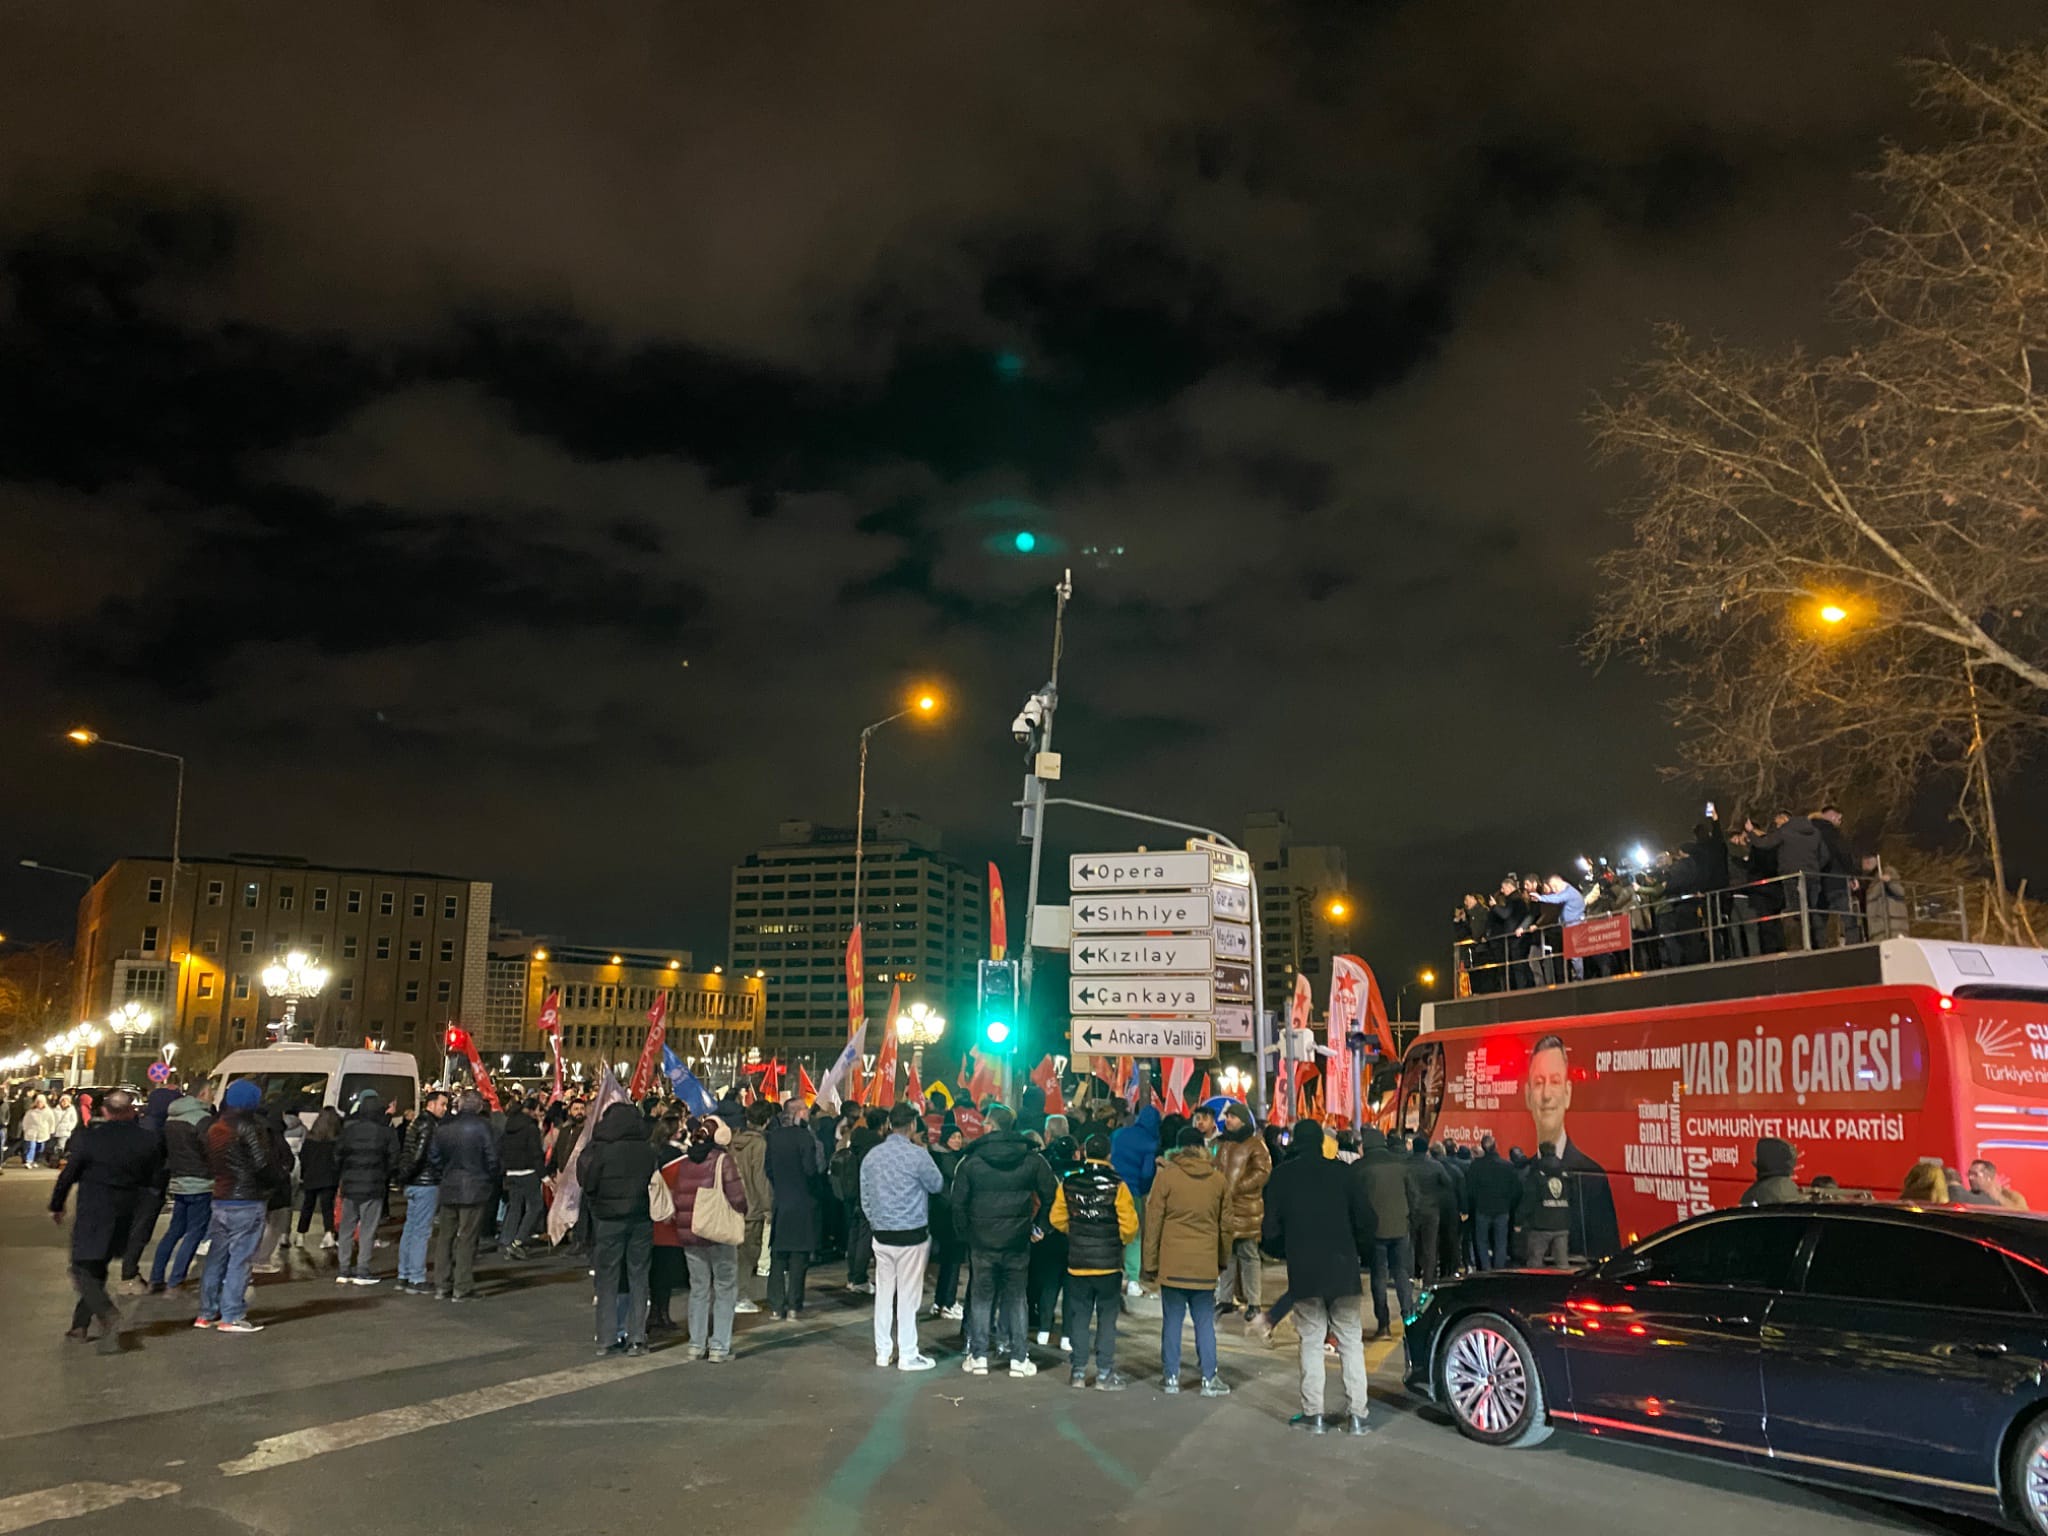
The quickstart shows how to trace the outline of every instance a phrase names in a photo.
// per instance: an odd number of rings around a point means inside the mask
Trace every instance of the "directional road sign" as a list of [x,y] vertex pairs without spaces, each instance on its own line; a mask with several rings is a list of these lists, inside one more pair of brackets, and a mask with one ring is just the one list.
[[1253,997],[1253,978],[1251,968],[1248,964],[1218,961],[1213,970],[1216,997],[1249,1003]]
[[1249,922],[1251,915],[1251,892],[1247,887],[1215,883],[1210,889],[1209,894],[1212,914],[1215,918],[1245,922]]
[[1212,858],[1207,852],[1166,851],[1154,853],[1102,853],[1073,855],[1070,860],[1070,887],[1077,896],[1098,891],[1192,888],[1209,884]]
[[1249,926],[1244,923],[1217,921],[1209,931],[1217,957],[1228,959],[1249,960],[1253,954]]
[[1183,893],[1107,895],[1094,897],[1076,897],[1071,906],[1075,934],[1098,932],[1138,932],[1201,929],[1208,927],[1211,920],[1210,894],[1206,887]]
[[1213,1029],[1208,1019],[1172,1020],[1088,1017],[1071,1019],[1071,1048],[1074,1054],[1209,1058],[1215,1054]]
[[1069,978],[1070,1014],[1207,1014],[1213,1004],[1213,987],[1209,976],[1161,977],[1130,975],[1099,977],[1075,974]]
[[1075,973],[1201,974],[1208,972],[1212,963],[1211,948],[1207,935],[1157,937],[1139,936],[1092,937],[1076,940],[1071,951],[1071,970]]
[[1218,882],[1248,886],[1251,878],[1248,854],[1243,850],[1206,838],[1188,838],[1187,849],[1204,853],[1210,858],[1211,878]]
[[1253,1039],[1253,1008],[1244,1004],[1218,1003],[1212,1012],[1216,1037],[1220,1040],[1249,1041]]

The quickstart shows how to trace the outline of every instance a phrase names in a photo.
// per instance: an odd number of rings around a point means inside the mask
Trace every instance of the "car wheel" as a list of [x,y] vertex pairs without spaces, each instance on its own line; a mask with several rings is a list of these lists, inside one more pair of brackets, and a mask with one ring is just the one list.
[[1516,1448],[1533,1446],[1548,1438],[1552,1429],[1546,1418],[1542,1382],[1526,1339],[1513,1324],[1495,1314],[1481,1313],[1459,1320],[1449,1331],[1439,1352],[1439,1396],[1463,1435],[1485,1444]]
[[2043,1415],[2024,1428],[2014,1442],[2007,1465],[2007,1488],[2012,1507],[2027,1529],[2039,1536],[2048,1536],[2048,1415]]

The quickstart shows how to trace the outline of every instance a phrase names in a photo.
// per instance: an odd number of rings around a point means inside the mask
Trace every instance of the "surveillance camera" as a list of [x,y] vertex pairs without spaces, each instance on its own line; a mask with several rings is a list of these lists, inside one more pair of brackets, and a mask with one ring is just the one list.
[[1032,722],[1027,715],[1020,713],[1013,721],[1011,729],[1014,737],[1019,743],[1025,743],[1029,741],[1033,732]]

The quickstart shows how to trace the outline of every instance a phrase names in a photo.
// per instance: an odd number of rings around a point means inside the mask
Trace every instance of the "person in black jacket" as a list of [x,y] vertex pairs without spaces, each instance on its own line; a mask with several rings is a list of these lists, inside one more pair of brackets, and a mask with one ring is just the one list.
[[1787,911],[1796,910],[1802,891],[1808,914],[1809,939],[1813,947],[1821,947],[1825,940],[1826,898],[1821,876],[1830,866],[1827,846],[1813,819],[1781,812],[1775,814],[1770,832],[1758,832],[1752,823],[1751,849],[1775,855],[1777,872],[1786,877],[1797,877],[1785,881]]
[[1455,1181],[1446,1168],[1430,1156],[1428,1138],[1419,1134],[1412,1139],[1403,1170],[1407,1190],[1413,1265],[1424,1288],[1435,1288],[1440,1273],[1442,1220],[1446,1205],[1455,1210],[1458,1196]]
[[175,1100],[168,1111],[164,1130],[166,1187],[172,1203],[172,1219],[152,1261],[149,1289],[155,1295],[183,1284],[210,1223],[213,1181],[205,1146],[205,1135],[213,1117],[209,1087],[201,1085],[192,1093]]
[[427,1262],[434,1220],[440,1196],[438,1167],[431,1156],[433,1143],[448,1110],[448,1094],[442,1090],[432,1090],[424,1097],[421,1110],[405,1132],[399,1182],[404,1186],[406,1215],[398,1250],[399,1290],[408,1294],[429,1294]]
[[1851,896],[1859,884],[1854,875],[1861,869],[1861,860],[1841,828],[1842,812],[1831,804],[1813,813],[1811,820],[1826,850],[1827,858],[1821,881],[1823,910],[1839,915],[1842,943],[1850,944],[1860,943],[1863,937],[1856,901]]
[[1519,1208],[1523,1239],[1522,1263],[1529,1268],[1567,1268],[1573,1212],[1571,1189],[1565,1167],[1553,1144],[1540,1145],[1538,1155],[1522,1172],[1522,1190]]
[[1048,1163],[1015,1128],[1015,1115],[1006,1106],[994,1105],[985,1116],[992,1130],[971,1144],[961,1160],[951,1196],[953,1213],[968,1237],[970,1278],[965,1373],[987,1375],[991,1330],[997,1305],[1002,1306],[1002,1333],[1012,1353],[1010,1369],[1012,1376],[1034,1376],[1037,1368],[1028,1358],[1025,1294],[1033,1226],[1051,1206],[1059,1187]]
[[456,1115],[438,1128],[429,1151],[440,1188],[433,1237],[432,1270],[439,1280],[438,1298],[464,1302],[475,1296],[474,1266],[485,1203],[495,1197],[499,1168],[496,1138],[485,1115],[482,1095],[473,1089],[462,1092]]
[[1363,1347],[1363,1270],[1377,1250],[1377,1223],[1367,1186],[1347,1165],[1323,1156],[1324,1134],[1319,1122],[1305,1119],[1296,1126],[1287,1156],[1266,1185],[1261,1247],[1269,1256],[1286,1261],[1298,1340],[1302,1410],[1290,1423],[1317,1435],[1324,1432],[1324,1340],[1335,1336],[1347,1402],[1346,1428],[1353,1434],[1367,1434],[1367,1380]]
[[[166,1177],[161,1171],[167,1164],[160,1163],[160,1175],[157,1187],[147,1192],[130,1228],[127,1245],[121,1256],[121,1295],[147,1294],[149,1284],[141,1277],[141,1261],[166,1201]],[[169,1106],[182,1096],[180,1090],[166,1086],[155,1088],[149,1093],[138,1120],[141,1127],[163,1143]]]
[[339,1184],[338,1139],[344,1123],[341,1113],[331,1105],[319,1111],[302,1144],[298,1168],[301,1191],[297,1228],[298,1243],[303,1249],[315,1211],[319,1213],[325,1232],[322,1248],[336,1247],[335,1208]]
[[[596,1334],[601,1356],[622,1348],[630,1355],[645,1355],[653,1229],[648,1188],[659,1167],[658,1155],[648,1139],[645,1120],[632,1104],[621,1102],[608,1107],[576,1165],[582,1201],[593,1221],[597,1295]],[[629,1300],[623,1319],[618,1311],[622,1284]]]
[[85,1340],[91,1319],[98,1317],[103,1330],[98,1347],[103,1354],[121,1351],[121,1316],[106,1288],[110,1263],[125,1252],[131,1226],[145,1206],[147,1194],[158,1189],[164,1158],[162,1139],[139,1124],[131,1095],[120,1089],[102,1096],[99,1115],[72,1138],[66,1163],[55,1184],[49,1208],[60,1225],[67,1197],[73,1186],[79,1188],[79,1205],[72,1235],[70,1273],[78,1297],[68,1337]]
[[262,1237],[267,1203],[282,1181],[290,1179],[289,1168],[277,1165],[270,1136],[261,1119],[262,1094],[257,1082],[246,1078],[231,1083],[223,1094],[221,1112],[206,1131],[207,1157],[214,1176],[206,1266],[202,1276],[198,1325],[236,1334],[260,1331],[262,1325],[246,1320],[246,1304],[251,1264]]
[[1520,1197],[1521,1182],[1517,1171],[1498,1151],[1494,1137],[1488,1132],[1481,1139],[1481,1154],[1466,1168],[1466,1208],[1473,1220],[1475,1268],[1484,1271],[1508,1267],[1512,1262],[1509,1246],[1510,1225]]
[[382,1101],[375,1092],[364,1092],[337,1139],[336,1169],[341,1201],[337,1284],[374,1285],[379,1281],[370,1273],[376,1229],[382,1218],[398,1155],[398,1139],[384,1117]]
[[533,1236],[543,1213],[541,1190],[542,1134],[538,1120],[539,1100],[530,1097],[514,1105],[507,1117],[499,1145],[499,1161],[504,1182],[505,1212],[502,1249],[507,1257],[516,1261],[526,1259],[525,1243]]
[[764,1170],[773,1193],[774,1218],[770,1228],[771,1267],[766,1298],[770,1312],[779,1319],[802,1318],[805,1306],[805,1282],[810,1256],[819,1247],[822,1236],[819,1191],[826,1160],[813,1130],[805,1121],[806,1110],[800,1099],[793,1099],[765,1132]]

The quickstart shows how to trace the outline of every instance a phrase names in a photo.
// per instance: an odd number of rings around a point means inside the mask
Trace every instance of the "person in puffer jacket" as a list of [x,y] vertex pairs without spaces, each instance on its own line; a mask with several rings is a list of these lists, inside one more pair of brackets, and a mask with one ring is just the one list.
[[1070,1341],[1070,1386],[1086,1387],[1092,1329],[1095,1335],[1093,1362],[1097,1390],[1123,1391],[1129,1382],[1114,1368],[1123,1249],[1139,1237],[1139,1215],[1129,1189],[1110,1164],[1110,1138],[1097,1133],[1083,1143],[1083,1163],[1062,1180],[1048,1219],[1068,1239],[1065,1313]]
[[399,1139],[385,1117],[383,1102],[375,1092],[363,1092],[336,1141],[341,1212],[337,1236],[340,1269],[336,1282],[370,1286],[379,1282],[370,1274],[375,1232],[382,1218],[399,1156]]
[[172,1203],[172,1218],[152,1260],[149,1287],[153,1295],[184,1284],[198,1248],[208,1230],[212,1203],[213,1181],[203,1138],[213,1118],[212,1105],[198,1096],[188,1095],[174,1100],[167,1113],[164,1130],[168,1195]]

